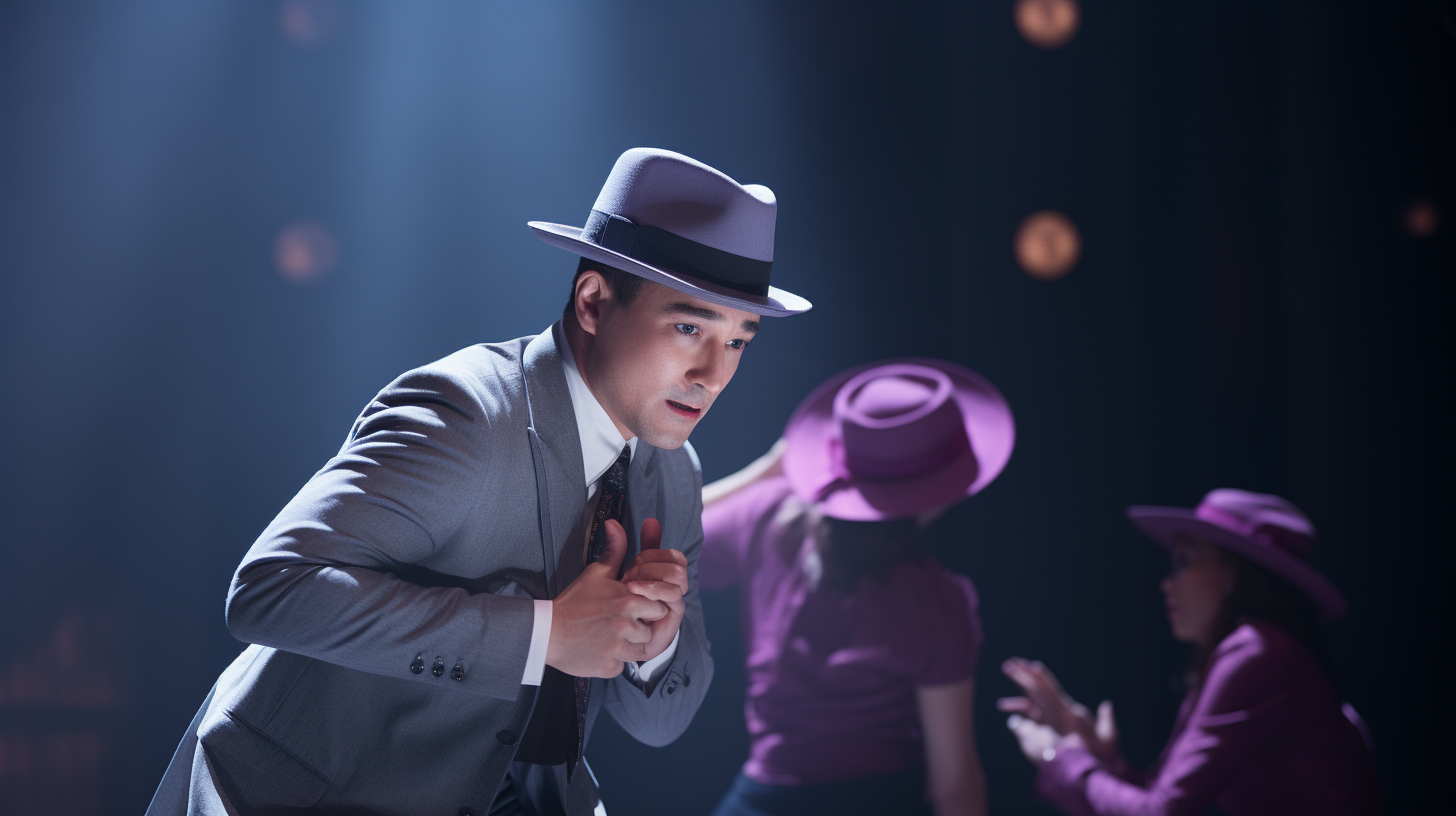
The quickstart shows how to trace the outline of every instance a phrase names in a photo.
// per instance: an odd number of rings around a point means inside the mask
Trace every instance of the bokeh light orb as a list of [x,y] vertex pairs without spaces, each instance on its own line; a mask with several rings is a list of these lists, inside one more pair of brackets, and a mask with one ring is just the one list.
[[307,45],[321,42],[329,38],[337,30],[339,19],[339,7],[333,0],[284,0],[279,7],[279,25],[283,34],[295,42]]
[[275,242],[275,264],[284,278],[295,283],[307,283],[317,280],[334,268],[338,259],[338,246],[331,232],[319,223],[311,221],[300,221],[287,226],[279,232]]
[[1425,200],[1419,200],[1410,204],[1405,213],[1405,227],[1410,234],[1419,237],[1426,237],[1432,235],[1439,225],[1440,219],[1439,211],[1432,201]]
[[1015,25],[1022,36],[1034,46],[1045,49],[1055,49],[1066,45],[1077,33],[1080,23],[1080,7],[1077,0],[1017,0],[1014,7]]
[[1063,277],[1076,265],[1081,253],[1081,238],[1075,224],[1063,214],[1049,209],[1030,214],[1022,223],[1015,234],[1014,243],[1014,252],[1017,262],[1028,275],[1039,280],[1054,280]]

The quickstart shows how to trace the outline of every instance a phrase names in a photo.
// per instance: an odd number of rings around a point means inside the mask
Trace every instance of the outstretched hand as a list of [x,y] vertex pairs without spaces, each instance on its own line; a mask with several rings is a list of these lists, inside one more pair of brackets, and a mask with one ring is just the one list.
[[622,578],[623,584],[634,594],[664,604],[668,611],[666,615],[647,623],[652,634],[645,646],[645,661],[657,657],[671,644],[679,629],[685,610],[684,597],[689,590],[686,556],[678,549],[661,549],[662,527],[656,519],[649,518],[643,522],[640,537],[642,548],[632,566]]
[[1012,657],[1002,664],[1003,672],[1023,690],[1025,696],[1002,698],[997,701],[998,710],[1013,713],[1008,725],[1022,741],[1024,751],[1027,743],[1021,732],[1031,733],[1028,727],[1019,728],[1011,722],[1018,719],[1047,727],[1060,736],[1076,735],[1087,748],[1103,762],[1112,763],[1117,756],[1118,734],[1110,701],[1104,701],[1099,705],[1095,720],[1086,707],[1072,699],[1062,688],[1054,675],[1041,662]]
[[621,673],[625,662],[650,660],[649,647],[656,643],[656,633],[653,627],[673,613],[669,603],[629,589],[627,582],[617,580],[627,548],[627,535],[618,521],[607,520],[604,524],[606,539],[601,559],[585,567],[580,575],[554,599],[546,663],[567,674],[582,677],[612,678]]
[[1063,739],[1063,735],[1048,726],[1018,714],[1013,713],[1008,717],[1007,726],[1017,738],[1019,746],[1024,756],[1035,765],[1054,758],[1056,749]]

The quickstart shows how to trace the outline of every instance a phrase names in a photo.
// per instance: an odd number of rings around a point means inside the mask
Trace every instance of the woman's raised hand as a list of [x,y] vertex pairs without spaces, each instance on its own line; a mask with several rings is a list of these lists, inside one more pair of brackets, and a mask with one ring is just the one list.
[[1024,691],[1025,696],[1002,698],[997,701],[998,709],[1048,727],[1063,736],[1076,735],[1094,755],[1105,762],[1112,763],[1117,756],[1118,735],[1110,700],[1099,705],[1095,719],[1087,708],[1067,695],[1053,674],[1040,662],[1014,657],[1002,663],[1003,672]]
[[1051,672],[1039,662],[1013,656],[1002,664],[1002,671],[1023,690],[1025,696],[998,699],[998,707],[1001,711],[1016,713],[1034,721],[1049,726],[1063,735],[1078,732],[1079,722],[1088,718],[1088,709],[1067,695]]

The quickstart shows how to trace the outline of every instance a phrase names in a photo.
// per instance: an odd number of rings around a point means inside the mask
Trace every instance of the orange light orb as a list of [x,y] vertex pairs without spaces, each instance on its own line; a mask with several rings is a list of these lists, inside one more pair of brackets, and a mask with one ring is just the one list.
[[307,45],[319,43],[331,36],[338,27],[339,17],[339,10],[333,0],[286,0],[279,7],[279,26],[284,35],[298,43]]
[[1055,49],[1066,45],[1077,33],[1080,23],[1080,7],[1077,0],[1017,0],[1014,7],[1014,18],[1017,29],[1028,42],[1037,47],[1045,49]]
[[316,222],[300,221],[286,227],[278,235],[275,242],[275,262],[280,273],[287,279],[295,283],[306,283],[319,279],[336,265],[338,254],[337,244],[330,231]]
[[1433,203],[1427,200],[1419,200],[1411,204],[1407,209],[1405,215],[1405,225],[1408,232],[1416,237],[1427,237],[1434,233],[1439,225],[1439,211]]
[[1040,280],[1054,280],[1065,276],[1076,264],[1080,257],[1081,247],[1080,234],[1071,220],[1061,213],[1050,210],[1042,210],[1029,215],[1018,228],[1014,240],[1014,251],[1017,262],[1027,274]]

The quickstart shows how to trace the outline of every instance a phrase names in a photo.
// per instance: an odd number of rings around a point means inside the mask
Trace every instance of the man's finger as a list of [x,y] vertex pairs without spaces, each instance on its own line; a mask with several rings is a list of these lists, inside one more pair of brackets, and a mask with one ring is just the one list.
[[686,555],[680,550],[673,548],[657,548],[659,549],[644,550],[638,553],[637,557],[634,561],[634,565],[649,563],[674,563],[685,567],[687,563]]
[[625,616],[633,620],[656,621],[666,616],[670,611],[666,604],[657,600],[647,598],[637,594],[633,594],[627,607]]
[[648,518],[643,523],[641,529],[641,549],[644,551],[660,549],[662,534],[662,526],[656,518]]
[[685,593],[688,589],[688,581],[686,569],[674,563],[639,563],[635,565],[624,575],[623,580],[627,582],[636,581],[664,581],[673,583],[681,587]]
[[626,631],[624,639],[627,643],[639,646],[644,646],[651,641],[652,633],[651,627],[640,621],[633,621]]
[[621,641],[613,657],[623,663],[643,661],[647,659],[647,644],[638,644]]
[[684,594],[680,586],[672,582],[665,581],[635,580],[627,583],[627,588],[635,594],[647,599],[668,604],[681,602]]

